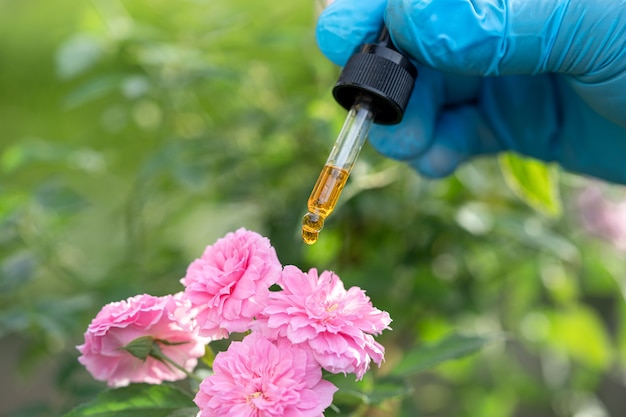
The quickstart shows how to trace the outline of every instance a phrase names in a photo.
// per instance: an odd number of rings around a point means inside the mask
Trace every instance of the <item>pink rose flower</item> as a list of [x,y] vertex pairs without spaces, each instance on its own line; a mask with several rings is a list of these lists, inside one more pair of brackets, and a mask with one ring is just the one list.
[[213,245],[207,247],[200,259],[195,260],[188,268],[186,275],[181,281],[185,287],[185,294],[198,309],[197,320],[203,335],[215,338],[226,338],[230,332],[243,332],[249,329],[252,320],[267,304],[270,286],[276,283],[280,276],[282,268],[275,251],[268,239],[254,232],[242,228],[221,238]]
[[[105,305],[92,321],[85,334],[85,343],[77,347],[81,354],[78,359],[97,380],[106,381],[111,388],[125,386],[131,383],[145,383],[154,384],[186,378],[185,373],[169,364],[148,355],[152,343],[156,343],[162,354],[189,372],[197,366],[197,358],[203,357],[208,339],[199,337],[197,326],[190,316],[190,303],[184,301],[180,295],[157,297],[145,294],[132,297],[126,300]],[[143,360],[124,347],[140,338],[147,343]]]
[[258,333],[252,333],[239,342],[232,342],[227,351],[219,353],[215,359],[213,368],[214,373],[203,381],[194,400],[201,410],[199,417],[323,417],[323,411],[331,404],[334,393],[337,389],[333,384],[322,379],[321,369],[311,356],[308,351],[294,347],[285,339],[273,343]]
[[308,274],[293,266],[286,266],[279,283],[284,290],[271,293],[268,305],[255,323],[255,328],[270,338],[286,338],[294,344],[308,347],[320,365],[329,372],[338,373],[355,373],[358,379],[362,379],[372,360],[379,366],[384,359],[384,347],[374,340],[373,335],[379,334],[390,325],[391,321],[388,313],[374,308],[364,291],[356,286],[346,291],[342,282],[336,274],[328,271],[323,271],[319,277],[316,269],[311,269]]

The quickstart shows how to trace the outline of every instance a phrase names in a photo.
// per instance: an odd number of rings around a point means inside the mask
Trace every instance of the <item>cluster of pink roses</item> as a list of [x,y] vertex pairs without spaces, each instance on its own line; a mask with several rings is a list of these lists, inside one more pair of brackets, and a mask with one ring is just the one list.
[[[232,342],[227,350],[218,354],[213,362],[213,373],[201,383],[195,401],[200,409],[199,417],[230,416],[278,417],[283,416],[319,417],[331,403],[336,386],[322,379],[322,369],[335,373],[354,373],[360,380],[372,361],[380,366],[384,358],[384,348],[373,337],[389,327],[391,320],[388,313],[374,308],[362,289],[355,287],[346,290],[337,275],[327,270],[318,275],[315,268],[306,273],[293,266],[282,266],[268,239],[254,232],[240,229],[221,238],[188,267],[187,274],[181,281],[185,292],[163,297],[142,295],[105,306],[91,323],[85,335],[85,343],[77,348],[81,353],[79,360],[96,379],[103,380],[116,387],[135,382],[157,383],[180,379],[194,369],[208,342],[228,337],[233,332],[248,334],[239,342]],[[270,290],[276,284],[281,289]]]

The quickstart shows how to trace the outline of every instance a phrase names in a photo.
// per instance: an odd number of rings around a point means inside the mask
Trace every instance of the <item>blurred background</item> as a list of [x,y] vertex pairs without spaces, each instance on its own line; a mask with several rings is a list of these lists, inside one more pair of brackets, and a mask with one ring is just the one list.
[[530,209],[507,188],[496,159],[473,161],[445,180],[425,180],[400,163],[384,159],[366,145],[340,203],[314,247],[300,243],[299,226],[309,194],[346,114],[329,94],[339,71],[318,52],[313,34],[317,9],[313,1],[197,0],[0,0],[0,416],[31,417],[60,415],[103,389],[77,362],[76,345],[82,343],[82,333],[103,304],[141,293],[161,295],[182,290],[179,281],[190,262],[223,234],[243,226],[270,237],[283,264],[335,270],[347,284],[364,287],[376,306],[391,312],[394,330],[380,339],[387,349],[387,363],[364,383],[364,390],[415,347],[454,333],[507,336],[477,354],[409,377],[407,390],[377,401],[351,401],[326,416],[471,417],[599,417],[624,415],[626,408],[626,262],[626,204],[623,189],[564,174],[560,175],[563,215],[552,219]]

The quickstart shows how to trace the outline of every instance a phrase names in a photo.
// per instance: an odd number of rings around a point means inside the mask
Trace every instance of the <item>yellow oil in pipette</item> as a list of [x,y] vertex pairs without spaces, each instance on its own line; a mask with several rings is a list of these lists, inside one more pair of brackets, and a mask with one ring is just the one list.
[[325,165],[308,200],[307,204],[309,212],[304,216],[302,224],[302,237],[305,243],[310,245],[315,243],[318,239],[319,233],[323,227],[324,221],[333,211],[336,205],[349,176],[349,172],[347,170],[330,165]]

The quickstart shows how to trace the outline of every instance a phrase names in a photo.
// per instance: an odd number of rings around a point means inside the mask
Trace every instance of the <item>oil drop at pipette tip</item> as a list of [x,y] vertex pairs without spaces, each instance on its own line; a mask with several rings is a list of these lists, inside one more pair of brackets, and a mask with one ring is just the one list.
[[302,238],[305,243],[309,245],[316,243],[319,237],[319,233],[323,227],[324,221],[322,217],[313,213],[309,212],[303,217],[302,224]]
[[310,231],[303,229],[302,232],[302,238],[304,242],[308,245],[312,245],[317,242],[319,236],[319,232]]
[[304,242],[310,245],[314,244],[318,240],[319,234],[323,227],[325,218],[329,216],[333,211],[349,176],[349,172],[347,170],[330,165],[326,165],[323,169],[308,200],[307,206],[309,211],[303,218],[302,223],[302,238]]

